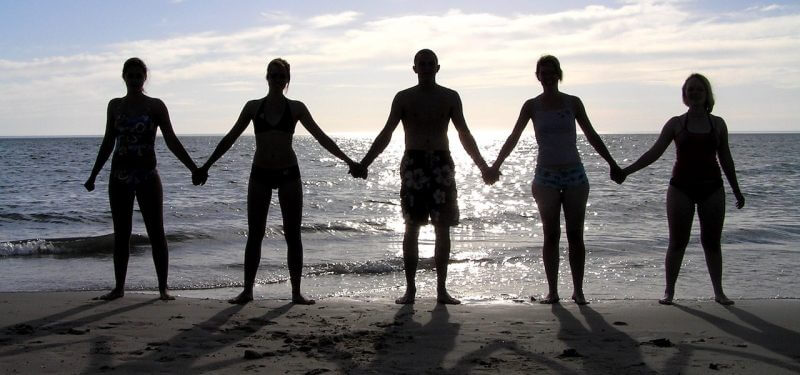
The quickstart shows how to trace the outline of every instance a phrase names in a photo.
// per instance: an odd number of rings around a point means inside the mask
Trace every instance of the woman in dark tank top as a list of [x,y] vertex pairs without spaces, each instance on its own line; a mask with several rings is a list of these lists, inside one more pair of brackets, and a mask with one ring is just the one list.
[[725,197],[720,168],[724,171],[736,199],[736,208],[744,207],[745,199],[739,188],[734,164],[729,148],[727,127],[723,119],[711,114],[714,104],[713,94],[708,80],[702,75],[694,73],[687,78],[682,88],[683,101],[690,108],[685,114],[671,118],[663,128],[655,144],[636,161],[613,178],[621,184],[627,176],[655,162],[663,153],[673,140],[676,146],[676,160],[667,193],[667,213],[669,225],[669,243],[665,260],[666,282],[665,295],[659,302],[668,305],[673,303],[676,283],[684,253],[689,240],[695,209],[698,214],[701,230],[701,240],[716,300],[719,304],[728,305],[735,303],[725,295],[722,286],[721,236],[725,213]]
[[303,262],[303,249],[301,239],[301,228],[303,193],[299,167],[292,143],[296,122],[300,122],[313,137],[329,152],[347,163],[351,170],[361,169],[357,164],[344,154],[334,142],[324,133],[311,116],[310,112],[302,102],[285,98],[284,91],[290,82],[290,65],[284,60],[279,58],[271,61],[267,67],[268,94],[263,98],[249,101],[243,109],[236,123],[220,142],[205,164],[194,174],[193,181],[196,185],[205,183],[210,167],[225,154],[252,121],[254,126],[256,145],[248,188],[247,208],[248,214],[248,233],[244,259],[244,290],[229,302],[235,304],[244,304],[253,300],[253,290],[261,256],[261,246],[265,233],[266,220],[273,189],[277,189],[283,221],[283,230],[287,245],[287,254],[293,303],[304,304],[314,304],[315,300],[304,297],[300,291],[300,286]]

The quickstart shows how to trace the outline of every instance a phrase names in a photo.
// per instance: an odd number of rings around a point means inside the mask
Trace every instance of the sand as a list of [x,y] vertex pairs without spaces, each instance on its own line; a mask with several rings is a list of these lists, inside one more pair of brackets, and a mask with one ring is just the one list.
[[339,373],[393,373],[596,374],[655,373],[670,374],[731,373],[760,374],[800,373],[800,300],[739,300],[734,307],[725,307],[710,301],[680,301],[674,306],[661,306],[655,301],[596,301],[586,307],[567,302],[551,306],[529,303],[468,304],[448,307],[425,298],[414,305],[399,306],[389,301],[355,301],[344,299],[324,299],[311,306],[298,306],[282,300],[257,300],[245,306],[228,305],[225,301],[183,298],[163,303],[149,294],[131,294],[110,303],[89,300],[100,292],[68,292],[60,293],[0,293],[0,374],[76,373],[291,373],[308,374]]

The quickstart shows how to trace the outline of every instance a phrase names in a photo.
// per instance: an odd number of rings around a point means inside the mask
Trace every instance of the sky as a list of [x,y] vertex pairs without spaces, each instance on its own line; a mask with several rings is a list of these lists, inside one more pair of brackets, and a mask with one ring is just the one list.
[[704,73],[711,81],[716,99],[715,114],[725,119],[731,132],[800,132],[800,111],[795,110],[800,96],[800,3],[793,1],[608,0],[584,1],[410,1],[392,0],[288,1],[144,0],[135,2],[98,0],[74,1],[0,0],[0,136],[102,135],[108,100],[126,94],[121,72],[123,62],[134,55],[143,59],[150,69],[145,91],[167,103],[176,134],[223,134],[230,129],[246,101],[266,94],[265,70],[268,60],[281,56],[291,63],[291,82],[286,96],[304,102],[317,122],[329,134],[359,133],[376,135],[384,125],[395,93],[417,83],[412,69],[414,52],[424,47],[436,51],[441,67],[436,82],[460,92],[468,125],[474,132],[510,132],[523,102],[542,92],[534,74],[536,60],[545,53],[559,57],[565,75],[560,90],[581,97],[594,128],[601,133],[657,133],[670,117],[685,112],[679,89],[690,72]]

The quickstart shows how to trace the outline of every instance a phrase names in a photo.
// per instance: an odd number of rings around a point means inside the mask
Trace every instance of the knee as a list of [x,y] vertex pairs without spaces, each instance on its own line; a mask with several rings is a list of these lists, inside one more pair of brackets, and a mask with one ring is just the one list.
[[558,243],[559,241],[561,232],[559,227],[557,226],[553,226],[555,227],[549,227],[548,229],[546,226],[543,230],[543,239],[545,243],[551,243],[553,242]]
[[701,244],[703,248],[705,253],[721,253],[721,242],[719,238],[709,238],[701,235]]
[[569,242],[570,246],[583,245],[583,228],[575,228],[573,229],[567,229],[566,234],[568,242]]

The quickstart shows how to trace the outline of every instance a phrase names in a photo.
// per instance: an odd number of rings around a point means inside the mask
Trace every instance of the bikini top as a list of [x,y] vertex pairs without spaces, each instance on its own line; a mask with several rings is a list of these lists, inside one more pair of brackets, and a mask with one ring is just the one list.
[[571,109],[567,108],[555,110],[542,110],[534,108],[535,117],[534,126],[536,140],[538,147],[537,164],[542,166],[565,165],[580,163],[580,157],[577,149],[576,140],[576,133],[575,116]]
[[263,99],[253,119],[254,131],[256,134],[267,131],[272,130],[278,131],[290,134],[294,134],[296,123],[293,118],[290,106],[289,100],[285,98],[285,103],[283,112],[277,123],[273,124],[266,120],[265,105],[266,100]]
[[676,161],[673,168],[673,177],[690,180],[704,180],[720,178],[721,172],[717,160],[717,150],[719,146],[719,141],[716,127],[713,122],[710,115],[707,116],[710,128],[709,132],[699,133],[695,133],[688,130],[688,115],[684,115],[682,121],[682,127],[675,137],[676,155]]
[[131,115],[125,112],[124,107],[124,98],[123,101],[120,105],[119,112],[114,121],[114,128],[116,132],[115,147],[114,156],[112,160],[113,165],[146,169],[151,168],[155,168],[156,160],[154,146],[158,126],[150,114],[150,109],[148,105],[143,114]]

